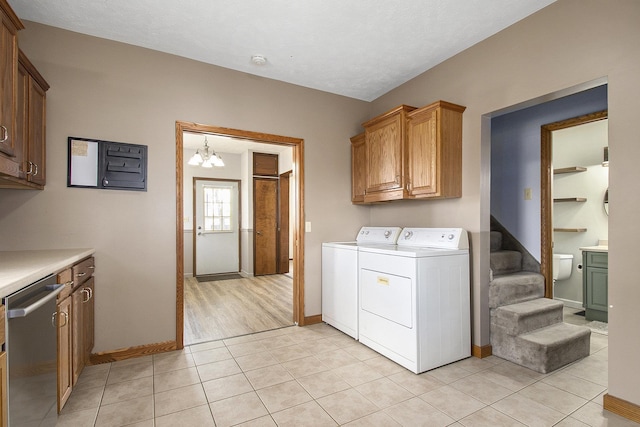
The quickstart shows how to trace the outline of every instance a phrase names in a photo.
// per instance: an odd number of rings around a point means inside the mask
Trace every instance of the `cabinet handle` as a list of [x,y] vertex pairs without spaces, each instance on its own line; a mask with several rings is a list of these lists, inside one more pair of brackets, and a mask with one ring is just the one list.
[[95,266],[91,265],[93,266],[89,266],[86,268],[93,270],[95,269]]
[[37,176],[38,174],[38,165],[34,163],[33,164],[35,167],[35,171],[33,175],[33,176]]
[[88,288],[84,288],[81,292],[86,295],[86,299],[83,299],[82,303],[87,303],[91,298],[90,290]]
[[2,137],[0,140],[0,142],[4,142],[8,140],[9,135],[8,130],[5,125],[0,125],[0,127],[2,130]]
[[65,284],[63,285],[68,286],[72,286],[74,284],[73,280],[72,280],[65,282]]
[[62,327],[68,324],[68,313],[66,312],[62,312],[60,313],[64,318],[64,323],[57,325],[60,327]]
[[29,168],[27,172],[25,173],[28,175],[34,174],[33,173],[33,171],[34,163],[30,161],[28,161]]
[[55,328],[57,328],[58,327],[57,322],[57,311],[52,313],[51,322],[52,326]]
[[86,275],[86,272],[80,272],[82,273],[79,273],[75,276],[79,277],[82,277]]

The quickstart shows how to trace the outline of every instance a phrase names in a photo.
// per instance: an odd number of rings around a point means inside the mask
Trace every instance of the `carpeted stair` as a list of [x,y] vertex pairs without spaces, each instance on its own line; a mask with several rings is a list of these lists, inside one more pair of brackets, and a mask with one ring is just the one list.
[[558,301],[544,298],[544,278],[540,273],[522,271],[522,255],[519,251],[502,250],[502,232],[491,231],[491,252],[490,256],[491,280],[489,291],[489,304],[491,312],[491,337],[492,353],[497,356],[542,373],[547,373],[587,356],[590,349],[590,332],[588,328],[563,323],[563,304]]

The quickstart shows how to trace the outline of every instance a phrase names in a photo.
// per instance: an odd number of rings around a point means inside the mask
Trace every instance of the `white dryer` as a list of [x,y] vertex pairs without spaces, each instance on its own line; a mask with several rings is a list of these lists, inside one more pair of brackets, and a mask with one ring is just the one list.
[[358,233],[355,241],[343,242],[328,242],[322,244],[322,320],[358,340],[358,248],[365,246],[395,245],[402,228],[398,227],[362,227]]
[[419,373],[471,356],[469,251],[467,232],[459,228],[404,228],[395,247],[361,247],[358,253],[360,298],[359,313],[359,340],[364,344],[415,373]]

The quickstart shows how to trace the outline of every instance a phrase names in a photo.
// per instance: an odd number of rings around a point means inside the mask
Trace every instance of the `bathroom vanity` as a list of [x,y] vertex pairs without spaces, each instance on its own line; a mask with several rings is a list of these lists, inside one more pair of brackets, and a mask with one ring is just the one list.
[[582,252],[584,270],[583,279],[583,305],[585,309],[585,319],[608,322],[608,246],[596,246],[579,248]]

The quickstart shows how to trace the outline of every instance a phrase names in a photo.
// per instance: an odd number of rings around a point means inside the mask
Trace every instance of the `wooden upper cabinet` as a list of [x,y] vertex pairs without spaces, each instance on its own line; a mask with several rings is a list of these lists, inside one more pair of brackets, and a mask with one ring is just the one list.
[[406,134],[405,130],[406,114],[416,109],[413,106],[402,105],[362,124],[365,129],[365,144],[366,160],[365,165],[366,187],[365,202],[373,202],[402,199],[405,193],[405,178],[404,173]]
[[253,175],[264,176],[271,176],[275,177],[279,176],[278,163],[278,154],[258,153],[253,153]]
[[[362,150],[358,144],[360,135],[352,137],[352,203],[367,203],[406,199],[441,198],[462,197],[462,114],[466,107],[442,101],[439,101],[418,109],[406,105],[402,105],[365,123],[364,158],[358,150]],[[361,189],[361,179],[364,180],[364,195]],[[363,166],[365,170],[364,179],[360,174]]]
[[16,153],[19,149],[15,138],[17,89],[18,79],[17,70],[18,56],[17,31],[24,28],[21,22],[5,0],[0,0],[0,17],[2,21],[0,28],[0,173],[15,177],[19,177],[19,163],[16,157]]
[[365,162],[366,158],[365,145],[365,134],[362,133],[351,138],[351,157],[352,179],[352,203],[364,203],[366,186],[366,177]]
[[407,121],[408,139],[407,184],[408,198],[446,198],[461,197],[462,191],[462,114],[466,107],[440,101],[410,112]]

